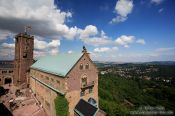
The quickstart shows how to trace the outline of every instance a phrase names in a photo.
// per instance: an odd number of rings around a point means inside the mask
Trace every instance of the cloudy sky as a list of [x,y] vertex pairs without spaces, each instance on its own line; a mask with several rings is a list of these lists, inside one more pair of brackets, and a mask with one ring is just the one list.
[[33,28],[28,32],[35,36],[34,53],[34,57],[59,54],[61,52],[70,53],[81,52],[83,44],[91,54],[92,59],[98,61],[132,62],[159,61],[175,61],[175,0],[54,0],[0,0],[0,59],[3,60],[14,59],[14,36],[20,32],[24,32],[24,26],[29,25]]

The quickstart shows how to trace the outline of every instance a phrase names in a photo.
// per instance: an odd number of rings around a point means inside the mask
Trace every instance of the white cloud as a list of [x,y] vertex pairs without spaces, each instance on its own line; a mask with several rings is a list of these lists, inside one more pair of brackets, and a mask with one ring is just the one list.
[[107,45],[112,43],[112,39],[107,36],[104,32],[105,31],[101,31],[100,35],[97,35],[93,37],[82,38],[82,41],[87,44],[90,45],[96,46],[103,45]]
[[163,2],[165,0],[151,0],[151,4],[152,3],[157,5]]
[[136,39],[136,37],[135,36],[131,36],[123,35],[119,37],[115,40],[115,43],[118,45],[120,45],[126,48],[129,48],[129,44],[137,43],[140,44],[144,45],[146,43],[144,39]]
[[143,44],[145,44],[145,40],[143,39],[139,39],[135,42],[141,44],[145,45]]
[[54,55],[58,54],[59,51],[58,48],[53,48],[55,49],[51,49],[51,53],[49,54]]
[[69,55],[70,54],[74,52],[71,50],[68,51]]
[[0,42],[2,40],[6,40],[8,38],[6,37],[10,37],[13,38],[12,34],[13,36],[13,34],[6,30],[0,30]]
[[127,20],[129,14],[132,12],[134,5],[132,0],[119,0],[116,2],[115,11],[117,14],[118,15],[109,22],[111,23],[116,23],[123,22]]
[[95,47],[94,52],[100,52],[98,53],[103,52],[108,52],[110,49],[108,47],[105,47],[101,48],[96,48]]
[[[114,41],[102,31],[97,29],[96,25],[88,25],[82,29],[75,26],[70,28],[67,24],[66,26],[66,21],[72,17],[72,13],[70,12],[61,11],[59,8],[55,8],[53,1],[47,0],[37,0],[37,2],[34,0],[25,1],[23,0],[0,0],[0,35],[3,35],[3,37],[0,36],[0,40],[6,39],[9,33],[15,34],[21,32],[26,25],[30,25],[33,29],[29,32],[35,36],[34,42],[34,53],[35,57],[49,54],[53,55],[59,53],[60,39],[65,38],[65,39],[72,40],[77,38],[86,44],[95,46],[108,45],[113,45],[116,41],[116,43],[125,47],[129,47],[129,44],[133,43],[131,39],[121,39]],[[133,0],[119,0],[116,4],[115,10],[118,15],[113,21],[114,22],[120,21],[121,22],[127,20],[128,16],[132,11],[133,7]],[[4,51],[0,55],[3,53],[5,57],[10,54],[15,54],[8,51],[14,51],[14,43],[5,43],[0,46],[2,49],[0,51]],[[109,47],[109,50],[106,49],[108,53],[112,51],[116,51],[119,49],[116,47]],[[100,51],[105,51],[105,48],[99,48],[95,51]],[[135,36],[127,36],[129,38],[131,38]],[[49,37],[51,39],[45,39]],[[58,37],[59,39],[54,39]]]
[[48,48],[47,47],[47,42],[46,41],[42,41],[37,39],[34,39],[34,48],[40,50]]
[[52,40],[52,41],[48,43],[48,47],[53,48],[58,48],[56,47],[60,46],[60,40]]
[[171,47],[169,48],[158,48],[154,51],[161,53],[159,52],[166,52],[170,51],[175,50],[175,48]]
[[49,54],[52,55],[54,55],[58,53],[59,52],[60,40],[56,39],[58,40],[55,39],[50,41],[51,42],[44,41],[42,37],[36,37],[34,40],[34,50],[35,48],[34,53],[34,57],[37,57]]
[[0,59],[4,59],[5,60],[10,59],[11,61],[14,57],[14,50],[15,46],[14,43],[2,43],[0,46]]
[[[65,24],[66,20],[67,20],[72,17],[72,13],[70,12],[66,12],[62,11],[58,8],[55,8],[54,3],[54,1],[48,0],[37,0],[37,2],[34,0],[27,1],[21,0],[1,0],[0,3],[0,29],[3,30],[8,30],[11,32],[17,33],[21,31],[24,27],[24,26],[29,25],[32,27],[31,33],[33,33],[38,36],[47,37],[63,37],[67,39],[74,39],[75,37],[78,33],[78,29],[75,25],[75,27],[69,27]],[[7,26],[9,25],[14,25],[12,26]]]
[[110,39],[101,37],[94,37],[90,38],[87,38],[83,39],[84,43],[86,43],[86,44],[95,46],[104,45],[110,44],[112,41]]
[[3,43],[2,46],[4,48],[14,49],[15,48],[15,44],[13,43],[11,44],[7,43]]
[[116,47],[108,48],[110,47],[103,47],[99,48],[95,48],[94,51],[94,52],[99,53],[103,53],[108,52],[112,53],[110,52],[118,51],[118,48]]
[[[70,27],[65,24],[66,20],[72,17],[72,13],[70,12],[66,12],[62,11],[58,8],[55,8],[54,4],[53,3],[55,2],[48,0],[38,0],[37,2],[34,0],[27,1],[21,0],[1,0],[0,3],[0,29],[3,30],[9,30],[9,32],[18,33],[25,27],[23,26],[29,25],[33,28],[30,32],[32,35],[34,32],[35,36],[36,36],[44,38],[44,37],[51,38],[64,38],[70,40],[76,39],[74,38],[80,39],[88,44],[92,44],[99,40],[102,41],[100,40],[104,41],[98,44],[105,43],[106,39],[104,37],[102,38],[98,36],[98,30],[96,26],[92,25],[88,25],[83,29],[81,29],[75,26],[74,27]],[[37,46],[40,47],[44,47],[43,44],[46,44],[42,42],[42,46]],[[14,26],[9,26],[9,25],[13,25]]]
[[115,40],[116,44],[121,45],[125,47],[129,47],[128,43],[129,44],[130,44],[134,42],[135,41],[135,37],[133,36],[129,36],[123,35],[119,37]]
[[88,38],[88,37],[96,35],[98,32],[97,27],[92,25],[87,25],[89,26],[86,26],[84,30],[79,30],[80,36],[81,39]]

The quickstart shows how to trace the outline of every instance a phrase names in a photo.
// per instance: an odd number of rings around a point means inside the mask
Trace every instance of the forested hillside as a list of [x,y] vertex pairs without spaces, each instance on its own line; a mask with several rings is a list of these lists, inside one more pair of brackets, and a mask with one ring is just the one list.
[[108,73],[109,74],[99,75],[99,100],[100,108],[104,110],[109,116],[113,116],[118,115],[120,116],[129,114],[130,111],[135,110],[141,106],[161,106],[165,107],[165,110],[168,110],[175,111],[175,87],[173,86],[166,86],[168,85],[161,82],[156,82],[151,80],[137,79],[139,78],[135,79],[130,78],[130,79],[117,76],[116,74]]

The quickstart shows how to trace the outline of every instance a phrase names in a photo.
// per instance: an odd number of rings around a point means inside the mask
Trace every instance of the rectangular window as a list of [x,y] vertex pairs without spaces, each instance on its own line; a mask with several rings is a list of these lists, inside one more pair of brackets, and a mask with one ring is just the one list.
[[80,64],[80,70],[84,69],[83,68],[83,64]]
[[49,77],[46,76],[46,80],[49,80]]
[[13,73],[12,69],[11,71],[10,69],[9,73]]
[[92,93],[93,92],[93,88],[89,88],[89,93]]
[[54,80],[55,79],[51,78],[51,81],[54,82]]
[[82,87],[85,87],[87,84],[87,78],[82,78]]
[[83,89],[80,93],[80,96],[84,96],[85,95],[85,91]]
[[2,71],[2,73],[7,73],[7,71]]
[[56,80],[56,81],[60,86],[60,81]]
[[43,78],[43,75],[41,75],[41,78]]
[[27,58],[27,53],[23,53],[23,58]]
[[50,110],[50,105],[46,100],[45,102],[48,110]]
[[85,67],[87,68],[85,69],[89,69],[89,64],[87,63]]

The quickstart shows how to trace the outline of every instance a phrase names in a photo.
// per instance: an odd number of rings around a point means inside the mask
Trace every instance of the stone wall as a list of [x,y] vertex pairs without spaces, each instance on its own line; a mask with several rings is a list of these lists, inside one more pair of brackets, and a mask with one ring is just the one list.
[[54,100],[57,96],[58,93],[49,88],[38,81],[36,80],[41,80],[39,81],[43,82],[48,85],[62,92],[66,92],[65,81],[66,80],[62,77],[61,77],[54,75],[39,71],[40,70],[31,69],[30,74],[30,87],[32,90],[36,95],[36,97],[40,102],[44,108],[46,112],[49,116],[55,116],[56,114]]
[[27,34],[19,33],[21,34],[19,34],[14,38],[16,39],[15,44],[15,62],[14,60],[15,66],[15,73],[14,84],[16,85],[20,85],[24,83],[27,83],[27,72],[29,71],[29,67],[33,64],[33,57],[34,41],[34,37]]
[[10,78],[11,79],[11,83],[13,83],[14,73],[14,69],[12,68],[0,68],[0,85],[6,84],[5,83],[5,79],[8,78],[9,79]]

